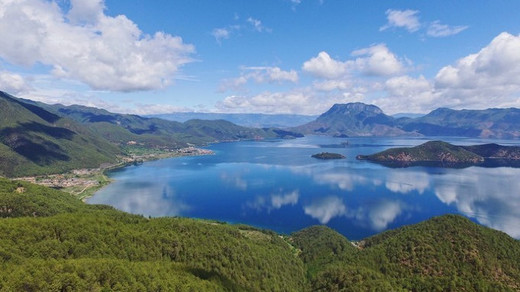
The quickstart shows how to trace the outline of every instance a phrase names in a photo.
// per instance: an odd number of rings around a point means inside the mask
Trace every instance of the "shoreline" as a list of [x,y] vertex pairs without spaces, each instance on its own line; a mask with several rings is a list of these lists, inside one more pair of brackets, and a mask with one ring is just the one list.
[[140,155],[133,155],[121,157],[119,162],[110,164],[101,164],[98,168],[84,169],[76,169],[68,171],[64,173],[34,176],[30,176],[11,178],[11,180],[19,180],[53,188],[66,192],[84,202],[91,197],[96,192],[114,181],[108,177],[106,173],[113,170],[126,167],[132,165],[137,165],[145,162],[163,159],[192,156],[210,155],[214,155],[214,151],[205,149],[193,147],[187,147],[168,152],[153,153]]

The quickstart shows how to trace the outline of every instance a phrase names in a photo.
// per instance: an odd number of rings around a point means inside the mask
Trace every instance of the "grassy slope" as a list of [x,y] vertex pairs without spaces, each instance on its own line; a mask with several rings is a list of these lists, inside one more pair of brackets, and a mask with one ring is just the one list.
[[24,103],[0,91],[0,175],[9,176],[35,175],[39,174],[58,173],[77,168],[97,167],[102,163],[115,161],[119,150],[104,139],[99,137],[83,126],[72,120],[63,118],[34,105]]

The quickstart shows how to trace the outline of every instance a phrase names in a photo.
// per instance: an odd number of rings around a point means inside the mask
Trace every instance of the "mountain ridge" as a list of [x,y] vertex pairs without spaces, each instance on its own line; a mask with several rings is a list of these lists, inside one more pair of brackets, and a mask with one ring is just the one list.
[[520,138],[520,109],[514,108],[493,108],[482,110],[457,110],[446,108],[438,108],[423,116],[414,118],[406,117],[397,118],[387,115],[378,106],[358,103],[335,104],[327,111],[321,115],[315,120],[306,124],[291,128],[295,131],[300,131],[305,134],[337,136],[345,137],[350,136],[451,136],[487,138],[496,138],[515,139]]

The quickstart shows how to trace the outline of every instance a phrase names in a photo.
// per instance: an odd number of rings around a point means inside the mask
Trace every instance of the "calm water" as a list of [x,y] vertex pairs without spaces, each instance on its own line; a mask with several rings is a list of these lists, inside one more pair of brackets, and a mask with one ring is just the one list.
[[[355,156],[359,154],[370,154],[392,147],[418,145],[430,139],[423,138],[353,138],[343,139],[324,137],[306,137],[301,139],[265,142],[243,142],[218,144],[210,147],[217,155],[166,159],[123,168],[110,173],[115,182],[99,191],[87,202],[111,205],[126,212],[154,216],[180,216],[213,219],[235,223],[242,223],[270,229],[283,233],[289,233],[314,224],[326,224],[351,239],[356,240],[389,229],[422,221],[433,216],[449,213],[463,214],[474,221],[505,232],[516,238],[520,238],[520,168],[494,168],[472,167],[461,169],[452,169],[429,167],[389,168],[365,161],[356,161]],[[518,141],[508,141],[447,138],[443,140],[460,145],[496,142],[505,145],[518,144]],[[348,158],[343,160],[324,161],[313,159],[310,155],[324,151],[340,153]],[[348,146],[341,144],[348,141]]]

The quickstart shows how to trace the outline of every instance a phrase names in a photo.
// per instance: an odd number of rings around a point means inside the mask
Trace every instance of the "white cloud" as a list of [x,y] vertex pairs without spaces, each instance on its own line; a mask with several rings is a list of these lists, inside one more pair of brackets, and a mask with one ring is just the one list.
[[103,11],[105,8],[104,4],[104,0],[70,0],[71,8],[68,13],[67,17],[71,22],[76,23],[86,23],[93,24],[100,19],[103,15]]
[[312,58],[304,63],[302,67],[302,70],[320,78],[335,79],[344,75],[347,71],[347,65],[345,62],[337,61],[330,57],[328,53],[322,51],[316,57]]
[[5,71],[0,71],[0,90],[4,91],[10,94],[16,95],[29,90],[31,87],[21,75]]
[[347,80],[324,80],[322,81],[317,81],[313,82],[313,87],[318,90],[321,91],[343,90],[346,90],[352,87],[351,81]]
[[249,80],[253,80],[257,83],[277,83],[288,82],[297,83],[299,78],[298,74],[295,70],[285,71],[277,67],[243,67],[242,69],[241,76],[236,78],[228,79],[223,80],[218,91],[223,92],[232,89],[236,90],[240,89],[242,85],[246,84]]
[[373,102],[384,109],[386,113],[390,114],[406,112],[417,113],[426,112],[440,106],[438,98],[434,93],[434,88],[430,81],[421,75],[416,78],[405,75],[390,78],[385,82],[384,87],[387,96],[379,98]]
[[444,24],[440,23],[440,21],[433,21],[429,26],[427,30],[427,35],[433,37],[445,37],[458,34],[459,33],[467,29],[469,27],[467,26],[451,26]]
[[309,205],[304,207],[305,214],[310,216],[318,220],[322,224],[327,224],[332,218],[341,216],[345,216],[347,213],[347,209],[342,200],[338,197],[333,196],[329,196],[316,201]]
[[442,103],[448,106],[454,107],[485,108],[492,106],[496,106],[513,105],[520,106],[520,67],[520,37],[504,32],[495,37],[489,44],[477,53],[469,55],[461,59],[454,65],[450,65],[442,68],[435,77],[435,89],[442,99]]
[[419,11],[415,10],[397,10],[389,9],[386,11],[387,19],[387,24],[381,27],[380,31],[395,27],[400,28],[404,28],[410,32],[414,32],[418,30],[421,26],[418,16]]
[[333,94],[328,93],[324,94],[320,94],[307,88],[301,88],[285,92],[273,92],[267,91],[251,96],[233,95],[225,98],[216,104],[216,108],[218,112],[239,113],[271,113],[304,114],[314,115],[323,113],[336,103],[344,103],[354,101],[363,101],[363,94],[354,92]]
[[271,32],[271,29],[264,26],[260,20],[250,17],[247,20],[248,23],[253,26],[254,30],[255,30],[258,32]]
[[212,34],[216,40],[216,41],[220,43],[223,39],[229,39],[231,33],[229,29],[227,28],[215,28],[212,32]]
[[142,34],[137,25],[123,15],[112,17],[104,14],[104,2],[95,0],[89,1],[72,1],[71,10],[67,12],[62,11],[55,1],[31,0],[10,1],[0,0],[2,8],[0,15],[0,57],[11,64],[30,66],[36,63],[41,63],[53,67],[52,72],[55,76],[78,80],[95,89],[118,91],[132,91],[164,88],[170,84],[181,66],[193,61],[190,56],[194,51],[194,46],[184,43],[182,39],[159,31],[153,35]]
[[354,51],[351,55],[359,57],[354,60],[355,67],[362,72],[368,75],[384,76],[389,75],[393,75],[402,72],[404,68],[403,64],[399,60],[386,46],[385,44],[379,44],[370,47]]

